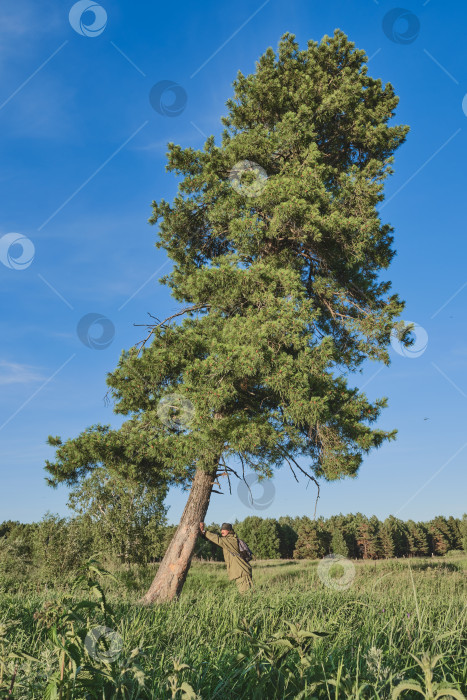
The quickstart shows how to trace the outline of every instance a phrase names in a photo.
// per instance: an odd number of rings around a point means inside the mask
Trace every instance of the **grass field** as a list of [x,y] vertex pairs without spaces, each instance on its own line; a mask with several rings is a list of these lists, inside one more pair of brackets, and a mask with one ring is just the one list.
[[[226,576],[224,563],[193,562],[179,601],[147,608],[136,603],[152,579],[156,567],[115,572],[115,581],[91,571],[70,587],[0,594],[0,666],[2,698],[71,700],[90,698],[176,698],[212,700],[302,698],[389,698],[396,697],[394,689],[408,681],[419,684],[419,689],[406,687],[398,698],[463,698],[467,685],[466,585],[467,557],[455,556],[448,558],[351,562],[350,577],[342,588],[342,567],[336,563],[322,581],[316,561],[260,561],[252,563],[255,589],[241,597]],[[91,641],[107,628],[96,644]],[[12,656],[25,654],[37,660]]]

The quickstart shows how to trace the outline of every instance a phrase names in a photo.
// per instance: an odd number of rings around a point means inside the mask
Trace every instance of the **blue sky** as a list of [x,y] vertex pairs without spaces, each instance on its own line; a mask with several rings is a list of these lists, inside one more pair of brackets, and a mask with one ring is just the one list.
[[[85,5],[53,1],[3,0],[0,9],[0,278],[2,297],[0,364],[0,520],[38,521],[47,510],[69,516],[66,487],[51,490],[45,483],[44,462],[55,454],[45,442],[49,434],[70,438],[96,422],[119,425],[121,421],[104,402],[106,373],[115,367],[121,351],[142,339],[148,312],[164,319],[179,307],[157,279],[171,269],[164,251],[154,248],[157,230],[148,224],[151,200],[172,199],[176,193],[177,179],[165,170],[167,141],[201,149],[208,134],[219,136],[236,72],[254,73],[256,60],[287,31],[294,33],[301,49],[338,27],[370,57],[369,74],[393,85],[400,99],[395,122],[411,125],[406,143],[397,151],[394,175],[388,180],[380,217],[395,227],[396,258],[384,276],[407,303],[403,318],[418,323],[417,351],[407,358],[391,347],[391,367],[369,362],[350,382],[363,388],[370,399],[386,395],[390,401],[379,422],[381,429],[399,428],[398,438],[365,458],[357,479],[322,484],[317,515],[352,512],[426,520],[438,514],[460,516],[466,511],[467,393],[465,162],[467,131],[467,45],[460,38],[467,22],[467,9],[461,2],[444,5],[437,0],[407,1],[395,20],[394,4],[385,0],[330,0],[329,4],[310,0],[221,3],[137,3],[103,0],[95,18]],[[247,516],[314,515],[315,485],[297,484],[286,466],[278,472],[265,495],[260,485],[253,486],[253,505],[233,487],[232,495],[213,495],[206,522],[241,519]],[[183,86],[188,100],[176,117],[158,114],[148,101],[152,86],[166,79]],[[109,319],[102,348],[87,347],[78,337],[77,323],[90,313]],[[173,489],[168,497],[170,523],[179,520],[187,494]],[[98,337],[100,326],[93,325],[88,346]]]

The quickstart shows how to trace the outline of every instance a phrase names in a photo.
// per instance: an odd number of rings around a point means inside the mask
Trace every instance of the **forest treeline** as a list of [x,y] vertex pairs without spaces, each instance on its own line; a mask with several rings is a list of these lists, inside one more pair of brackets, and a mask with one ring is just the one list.
[[[98,553],[101,560],[129,569],[136,564],[145,565],[162,559],[176,528],[166,523],[166,509],[159,503],[159,508],[144,517],[132,518],[135,514],[116,510],[110,519],[104,510],[100,517],[92,517],[87,513],[75,517],[63,518],[48,512],[39,522],[26,524],[15,521],[5,521],[0,524],[0,590],[16,590],[21,583],[65,580],[91,555]],[[252,516],[233,523],[236,534],[247,542],[256,559],[315,559],[333,553],[356,559],[374,559],[398,557],[442,556],[453,550],[467,550],[467,513],[460,518],[438,516],[427,522],[403,521],[393,516],[381,521],[375,516],[369,517],[359,513],[324,518],[296,517],[284,516],[277,519]],[[194,558],[217,561],[222,559],[222,551],[210,542],[199,538],[195,550]],[[219,524],[213,523],[207,528],[220,534]]]

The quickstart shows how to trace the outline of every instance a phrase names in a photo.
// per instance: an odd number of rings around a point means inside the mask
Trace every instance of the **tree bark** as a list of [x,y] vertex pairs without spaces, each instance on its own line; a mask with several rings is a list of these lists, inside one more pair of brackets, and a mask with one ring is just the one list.
[[204,521],[210,499],[211,492],[218,466],[218,462],[208,471],[204,471],[198,466],[194,476],[189,496],[178,527],[163,558],[156,575],[148,591],[139,602],[147,604],[172,600],[179,595],[184,585],[191,562],[199,530],[199,523]]

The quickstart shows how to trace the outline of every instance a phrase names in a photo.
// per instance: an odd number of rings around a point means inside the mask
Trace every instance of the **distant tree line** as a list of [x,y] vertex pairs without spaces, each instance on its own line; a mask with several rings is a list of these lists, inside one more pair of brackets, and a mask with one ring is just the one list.
[[[63,580],[90,556],[98,551],[103,561],[112,563],[119,568],[130,569],[136,564],[142,565],[161,560],[172,537],[176,526],[166,524],[166,510],[160,501],[157,508],[141,497],[137,503],[129,497],[114,514],[97,508],[93,515],[88,511],[75,517],[65,519],[49,513],[38,523],[25,524],[15,521],[6,521],[0,524],[0,585],[4,589],[31,578],[40,581]],[[233,524],[236,534],[247,542],[256,559],[317,559],[333,552],[354,559],[376,559],[398,557],[442,556],[451,550],[467,550],[467,514],[460,518],[437,516],[428,522],[402,521],[391,515],[382,522],[375,516],[368,517],[358,513],[313,520],[307,516],[297,517],[284,516],[278,519],[250,516]],[[222,559],[221,549],[200,538],[197,543],[194,557],[204,560],[218,561]],[[213,523],[208,528],[220,533],[219,524]]]
[[257,558],[280,558],[315,559],[333,553],[354,559],[374,559],[400,557],[442,556],[451,550],[467,550],[467,513],[461,518],[437,516],[428,522],[402,521],[391,515],[382,522],[375,516],[368,517],[358,513],[311,520],[308,516],[298,517],[283,516],[278,519],[264,519],[253,515],[240,522],[235,523],[234,528],[238,535],[247,542]]

